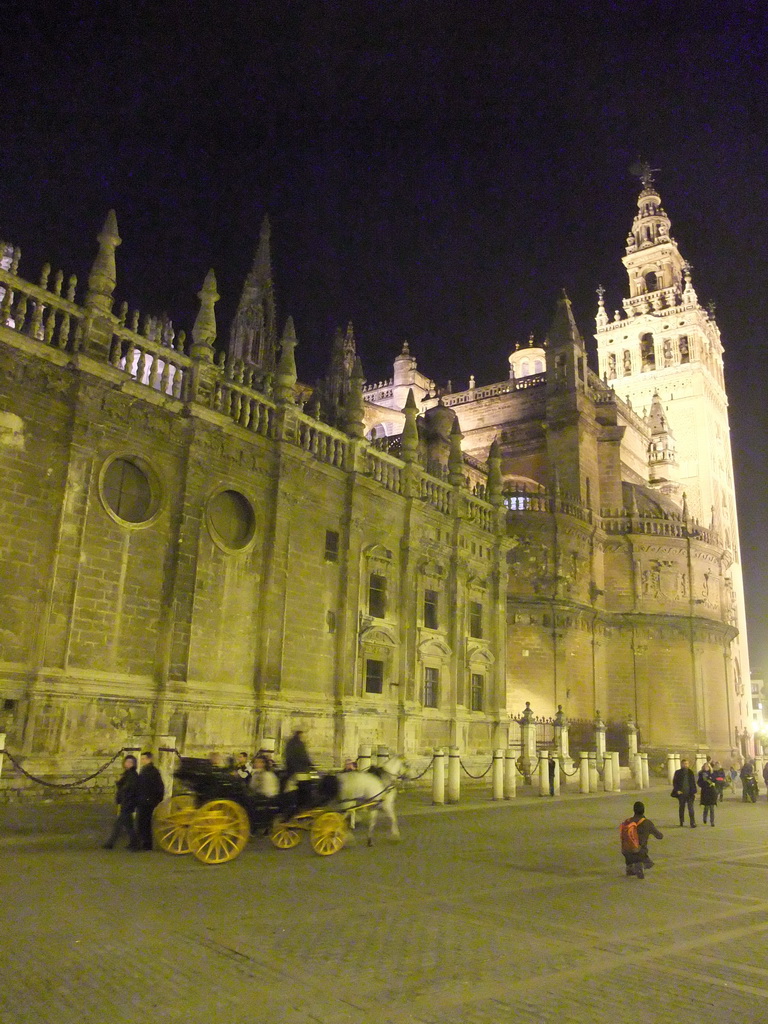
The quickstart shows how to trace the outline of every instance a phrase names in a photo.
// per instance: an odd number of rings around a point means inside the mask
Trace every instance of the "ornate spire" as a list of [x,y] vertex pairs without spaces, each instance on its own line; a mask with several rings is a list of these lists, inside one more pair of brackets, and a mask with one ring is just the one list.
[[450,452],[448,457],[449,481],[452,486],[461,486],[464,482],[464,459],[461,444],[463,437],[459,423],[458,418],[454,419],[450,435]]
[[236,314],[231,326],[228,350],[231,359],[238,359],[249,365],[253,365],[266,372],[274,371],[276,363],[277,335],[277,322],[271,260],[271,232],[269,219],[266,215],[262,222],[259,240],[253,263],[244,283]]
[[211,268],[207,274],[201,290],[197,295],[200,302],[200,307],[192,331],[193,343],[190,350],[190,355],[195,358],[210,362],[213,356],[213,347],[217,334],[215,311],[214,307],[220,296],[217,291],[217,284],[214,272]]
[[605,326],[610,322],[606,311],[604,298],[605,294],[605,289],[602,285],[598,285],[597,291],[598,299],[598,310],[596,316],[596,323],[598,329]]
[[99,248],[88,278],[86,305],[97,312],[107,314],[111,313],[116,277],[115,250],[122,243],[119,236],[115,210],[110,210],[98,236]]
[[418,409],[412,389],[409,390],[405,406],[403,410],[405,420],[401,437],[401,457],[404,462],[415,462],[417,458],[419,440],[417,423]]
[[294,353],[297,342],[293,318],[289,316],[285,324],[281,341],[281,354],[275,378],[274,395],[276,402],[294,402],[294,389],[297,379],[297,373]]
[[363,396],[363,387],[365,380],[361,361],[358,356],[355,361],[350,380],[350,385],[345,404],[345,425],[346,431],[350,436],[360,438],[364,437],[364,414],[365,408]]
[[584,344],[573,315],[571,303],[566,291],[563,289],[557,304],[555,315],[547,336],[548,349],[551,349],[566,345],[575,345],[583,349]]

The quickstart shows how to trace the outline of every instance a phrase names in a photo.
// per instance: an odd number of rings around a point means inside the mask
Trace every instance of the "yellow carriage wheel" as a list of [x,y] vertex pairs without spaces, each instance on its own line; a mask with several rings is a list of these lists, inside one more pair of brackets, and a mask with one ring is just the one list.
[[181,856],[190,852],[188,840],[188,829],[196,813],[195,798],[189,794],[181,794],[162,802],[154,809],[152,823],[154,841],[159,848],[168,853]]
[[349,834],[348,824],[344,816],[337,812],[329,811],[319,815],[313,823],[310,833],[310,841],[314,852],[322,856],[326,856],[336,853],[344,846]]
[[196,858],[206,864],[218,864],[227,862],[238,856],[249,840],[250,834],[250,822],[245,809],[237,802],[224,799],[208,801],[197,811],[188,832],[189,847]]
[[293,848],[299,844],[301,840],[301,833],[299,829],[292,827],[290,823],[284,822],[278,822],[273,827],[270,833],[270,840],[278,849],[289,849]]

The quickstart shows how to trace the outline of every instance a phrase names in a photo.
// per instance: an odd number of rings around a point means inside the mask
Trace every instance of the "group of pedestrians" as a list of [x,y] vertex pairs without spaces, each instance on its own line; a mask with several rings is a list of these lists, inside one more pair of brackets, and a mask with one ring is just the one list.
[[152,817],[155,807],[163,800],[165,788],[161,774],[155,765],[151,752],[145,751],[140,755],[141,767],[138,771],[136,757],[128,754],[123,761],[123,771],[116,784],[117,815],[109,839],[102,845],[106,849],[113,849],[118,840],[126,832],[128,839],[128,849],[133,851],[152,850]]

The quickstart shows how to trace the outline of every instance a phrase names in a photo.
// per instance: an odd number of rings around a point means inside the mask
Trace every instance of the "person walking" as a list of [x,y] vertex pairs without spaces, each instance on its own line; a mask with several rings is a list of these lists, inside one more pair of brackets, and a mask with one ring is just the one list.
[[709,763],[705,762],[700,771],[697,779],[697,783],[700,793],[700,802],[703,808],[703,821],[706,825],[709,816],[711,826],[714,827],[715,823],[715,809],[719,798],[717,785],[714,776],[713,771]]
[[712,764],[712,777],[717,789],[718,797],[718,802],[723,802],[724,790],[726,783],[726,775],[723,767],[719,761],[714,761]]
[[155,807],[162,802],[165,794],[165,788],[161,773],[153,762],[153,755],[148,750],[141,754],[141,766],[138,776],[138,785],[136,819],[137,844],[141,850],[149,851],[153,848],[152,819]]
[[654,863],[651,859],[648,852],[648,842],[651,835],[659,840],[663,839],[663,833],[655,827],[653,822],[645,817],[645,808],[643,802],[638,801],[633,804],[633,816],[625,820],[620,827],[621,847],[625,860],[627,875],[645,878],[644,871],[652,867]]
[[758,789],[754,764],[751,760],[747,759],[739,772],[742,784],[742,802],[757,802]]
[[135,756],[127,755],[123,761],[123,772],[116,784],[116,800],[119,810],[109,838],[103,845],[103,849],[113,849],[117,841],[125,830],[128,834],[128,848],[132,850],[139,850],[134,827],[133,817],[137,806],[138,794],[138,781],[137,762]]
[[697,789],[696,780],[693,772],[690,768],[688,759],[682,759],[680,768],[676,770],[673,776],[672,796],[677,797],[679,804],[679,819],[680,827],[684,826],[685,811],[687,806],[691,829],[696,827],[694,807]]
[[297,775],[305,775],[313,770],[313,765],[303,739],[304,731],[297,728],[286,744],[284,756],[286,774],[288,778]]

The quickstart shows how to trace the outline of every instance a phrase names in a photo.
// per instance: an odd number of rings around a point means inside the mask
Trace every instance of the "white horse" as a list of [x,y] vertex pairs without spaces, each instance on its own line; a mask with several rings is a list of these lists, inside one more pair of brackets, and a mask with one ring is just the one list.
[[398,782],[410,776],[410,769],[405,759],[399,756],[392,756],[382,766],[375,766],[365,771],[343,771],[334,776],[325,777],[336,781],[335,792],[329,791],[340,810],[349,813],[351,827],[355,825],[355,810],[362,805],[371,804],[364,809],[369,810],[368,845],[372,845],[372,836],[380,809],[387,816],[391,825],[391,837],[399,841],[400,835],[395,808]]

